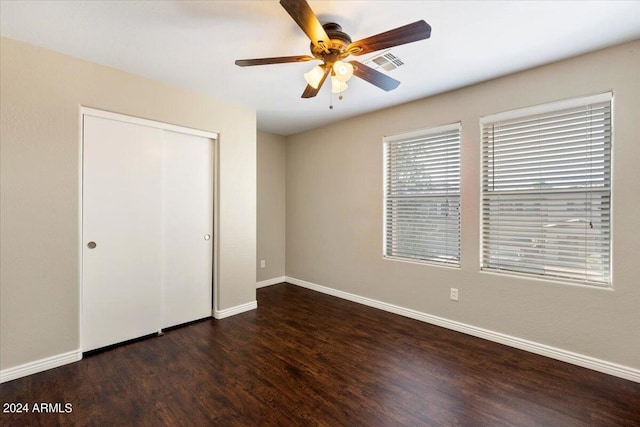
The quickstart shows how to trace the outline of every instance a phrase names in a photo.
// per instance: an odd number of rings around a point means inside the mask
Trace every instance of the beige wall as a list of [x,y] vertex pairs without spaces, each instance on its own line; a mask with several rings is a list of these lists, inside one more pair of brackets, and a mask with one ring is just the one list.
[[[320,285],[573,352],[640,370],[640,226],[640,77],[640,40],[616,47],[341,122],[287,138],[286,168],[286,275]],[[613,251],[613,290],[609,290],[479,272],[479,187],[481,142],[478,122],[482,116],[523,107],[603,92],[614,90]],[[462,248],[460,269],[382,260],[382,136],[405,131],[452,123],[462,121]],[[460,288],[460,302],[449,301],[449,287]]]
[[255,301],[256,217],[256,111],[239,106],[7,39],[2,39],[0,47],[1,62],[0,83],[1,181],[0,370],[79,349],[79,202],[80,134],[79,111],[81,105],[219,133],[219,199],[217,207],[219,226],[216,309],[221,310]]
[[[285,137],[258,131],[257,136],[257,175],[258,179],[257,186],[258,191],[257,202],[257,271],[256,276],[258,282],[285,276],[285,197],[286,141]],[[260,268],[260,260],[265,260],[265,268]]]

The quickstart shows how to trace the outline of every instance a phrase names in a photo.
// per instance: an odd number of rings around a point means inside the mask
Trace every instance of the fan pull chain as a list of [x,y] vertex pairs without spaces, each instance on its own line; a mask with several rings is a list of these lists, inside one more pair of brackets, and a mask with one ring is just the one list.
[[[333,109],[332,98],[332,91],[330,91],[330,102],[329,109]],[[342,94],[343,92],[341,90],[339,97],[337,98],[341,101],[344,98]]]

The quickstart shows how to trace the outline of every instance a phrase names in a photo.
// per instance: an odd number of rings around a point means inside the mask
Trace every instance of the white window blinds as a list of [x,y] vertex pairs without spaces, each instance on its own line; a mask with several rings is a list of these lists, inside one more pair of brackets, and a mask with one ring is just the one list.
[[567,279],[600,286],[610,285],[611,120],[611,93],[591,97],[530,109],[521,110],[487,118],[482,121],[482,268],[488,270],[523,273],[545,277]]
[[404,134],[384,138],[385,193],[384,198],[384,253],[386,257],[422,261],[428,261],[455,265],[459,265],[460,257],[460,123],[451,125]]

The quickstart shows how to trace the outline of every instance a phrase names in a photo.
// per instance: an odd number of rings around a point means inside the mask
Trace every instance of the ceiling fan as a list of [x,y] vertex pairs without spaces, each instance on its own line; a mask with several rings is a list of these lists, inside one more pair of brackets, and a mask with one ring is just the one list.
[[341,26],[335,23],[321,24],[306,0],[279,0],[282,6],[311,40],[311,55],[292,56],[236,60],[235,64],[242,67],[250,66],[319,60],[323,63],[304,75],[308,84],[303,93],[301,98],[308,98],[315,97],[330,74],[333,92],[341,92],[347,87],[346,81],[353,75],[362,79],[386,91],[394,90],[400,82],[356,60],[344,61],[349,55],[357,56],[429,38],[431,31],[429,24],[422,20],[353,42],[348,34],[342,31]]

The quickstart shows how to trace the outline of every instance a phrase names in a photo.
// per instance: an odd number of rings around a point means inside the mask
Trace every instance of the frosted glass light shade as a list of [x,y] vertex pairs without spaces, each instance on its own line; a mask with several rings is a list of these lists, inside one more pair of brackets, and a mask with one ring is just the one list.
[[337,76],[333,76],[331,77],[332,87],[332,91],[333,93],[337,93],[344,92],[348,87],[347,83],[339,80],[335,77]]
[[336,61],[333,66],[333,70],[335,75],[335,78],[342,82],[345,82],[351,78],[354,72],[354,68],[352,64],[341,61]]
[[311,70],[304,74],[304,78],[307,83],[315,89],[317,89],[324,75],[324,70],[320,66],[316,66]]

